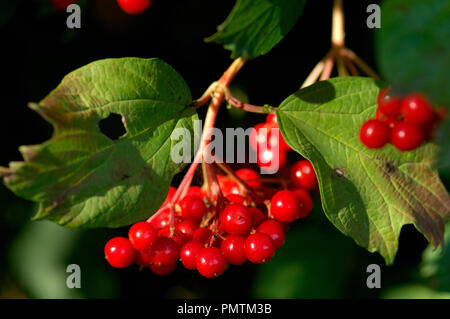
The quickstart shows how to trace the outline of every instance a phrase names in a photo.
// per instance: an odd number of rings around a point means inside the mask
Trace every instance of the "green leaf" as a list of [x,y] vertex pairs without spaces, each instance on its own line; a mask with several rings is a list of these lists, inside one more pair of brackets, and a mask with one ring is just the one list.
[[383,2],[382,11],[382,26],[377,33],[377,55],[378,63],[382,73],[395,91],[402,94],[417,91],[425,93],[434,103],[443,106],[450,107],[450,90],[448,78],[448,71],[450,67],[450,2],[442,0],[392,0]]
[[445,222],[450,216],[450,197],[440,180],[435,168],[435,164],[439,149],[435,144],[428,143],[413,151],[401,152],[397,150],[390,144],[379,150],[368,149],[360,143],[358,131],[365,120],[375,116],[377,95],[381,84],[370,78],[348,77],[350,78],[337,78],[317,83],[290,96],[282,103],[277,112],[280,129],[287,142],[292,148],[311,161],[318,176],[323,208],[328,218],[340,231],[354,239],[358,244],[372,252],[379,251],[389,265],[393,262],[398,246],[399,233],[404,224],[412,224],[435,246],[442,243]]
[[[165,199],[172,177],[184,167],[171,160],[171,151],[177,142],[169,138],[176,127],[188,129],[192,137],[193,121],[198,118],[195,109],[189,106],[191,97],[188,87],[179,74],[165,62],[157,59],[122,58],[102,60],[94,62],[71,73],[65,77],[60,85],[38,104],[33,103],[29,106],[54,126],[53,138],[39,145],[19,147],[25,162],[11,162],[9,168],[1,170],[6,186],[21,197],[41,203],[36,219],[49,219],[68,227],[119,227],[144,219],[154,213]],[[98,126],[99,121],[108,117],[111,113],[120,114],[127,133],[115,141],[102,134]]]
[[218,43],[223,44],[225,48],[232,51],[232,58],[243,57],[254,58],[267,53],[287,34],[294,25],[301,13],[307,0],[238,0],[227,18],[218,28],[218,32],[205,40],[208,42],[214,41]]

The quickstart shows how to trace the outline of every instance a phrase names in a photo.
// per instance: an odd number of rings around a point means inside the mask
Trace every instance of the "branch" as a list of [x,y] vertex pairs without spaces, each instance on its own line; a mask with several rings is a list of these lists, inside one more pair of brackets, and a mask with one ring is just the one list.
[[367,64],[358,56],[351,50],[347,48],[342,48],[341,51],[342,56],[349,58],[352,61],[362,70],[368,75],[376,79],[380,79],[379,75]]
[[343,6],[343,0],[334,0],[332,16],[332,46],[337,48],[341,48],[345,46],[345,26]]
[[224,87],[223,90],[225,96],[225,100],[232,106],[236,108],[241,109],[248,112],[257,113],[262,113],[266,114],[269,113],[273,113],[273,107],[268,105],[260,106],[253,105],[245,103],[237,99],[231,95],[230,90],[226,87]]

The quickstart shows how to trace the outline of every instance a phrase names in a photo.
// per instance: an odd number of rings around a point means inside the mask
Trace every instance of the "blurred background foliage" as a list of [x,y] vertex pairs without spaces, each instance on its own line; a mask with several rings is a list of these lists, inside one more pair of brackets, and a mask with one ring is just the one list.
[[[156,277],[146,268],[140,273],[137,266],[121,270],[113,269],[104,261],[103,246],[110,237],[127,234],[127,228],[76,230],[66,229],[47,221],[29,222],[36,209],[34,204],[16,197],[0,184],[0,298],[103,298],[152,296],[178,298],[225,297],[283,298],[450,298],[450,228],[447,224],[446,245],[443,249],[431,250],[426,241],[413,227],[405,226],[401,234],[399,249],[394,266],[386,267],[380,255],[371,254],[337,231],[327,220],[320,207],[320,199],[315,195],[315,209],[308,219],[294,223],[287,232],[286,243],[269,263],[262,265],[247,264],[237,267],[233,266],[221,277],[211,280],[180,267],[169,277]],[[229,52],[214,44],[205,44],[202,39],[211,35],[231,10],[234,1],[169,1],[155,0],[148,11],[138,16],[128,16],[120,11],[114,0],[80,0],[82,11],[82,29],[68,30],[65,23],[67,14],[53,9],[49,0],[17,1],[1,1],[0,6],[0,34],[3,50],[2,77],[7,80],[1,87],[4,122],[0,127],[3,144],[0,165],[6,166],[9,161],[22,160],[16,148],[20,145],[40,143],[51,136],[51,126],[25,106],[28,101],[40,101],[70,71],[97,59],[124,56],[159,57],[171,64],[186,80],[194,97],[199,96],[210,83],[218,78],[230,62]],[[268,54],[249,62],[233,83],[233,94],[254,104],[277,104],[297,89],[317,61],[329,48],[332,0],[308,2],[298,23],[285,39]],[[362,0],[345,6],[348,45],[375,67],[373,32],[365,26],[367,4],[379,1]],[[219,116],[218,127],[250,127],[262,121],[263,117],[223,107]],[[374,262],[382,268],[382,289],[368,289],[366,267]],[[81,289],[67,289],[66,284],[66,266],[73,263],[81,266]],[[447,172],[440,176],[448,188],[450,177]],[[298,159],[291,153],[291,160]]]

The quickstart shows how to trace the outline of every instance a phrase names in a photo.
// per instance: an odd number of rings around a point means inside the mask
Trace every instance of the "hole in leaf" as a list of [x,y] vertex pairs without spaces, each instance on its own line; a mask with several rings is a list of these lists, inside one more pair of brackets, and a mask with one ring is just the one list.
[[104,134],[109,138],[113,140],[117,140],[126,133],[126,130],[124,125],[122,121],[122,116],[118,114],[114,113],[111,113],[107,118],[100,120],[99,125],[100,131]]

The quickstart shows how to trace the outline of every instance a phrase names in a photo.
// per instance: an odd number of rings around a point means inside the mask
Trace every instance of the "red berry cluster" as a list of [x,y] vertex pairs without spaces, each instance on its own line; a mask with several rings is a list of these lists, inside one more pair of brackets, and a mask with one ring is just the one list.
[[178,259],[187,269],[196,270],[205,277],[214,278],[224,273],[229,264],[240,265],[248,261],[255,263],[263,263],[269,261],[285,241],[285,231],[291,223],[297,219],[306,217],[312,210],[313,202],[307,190],[314,190],[317,186],[317,180],[311,164],[305,159],[294,164],[291,171],[290,190],[273,190],[268,200],[258,204],[247,189],[243,188],[236,177],[245,182],[248,187],[256,192],[268,194],[256,171],[246,168],[237,170],[234,176],[216,175],[224,200],[211,199],[206,187],[191,186],[186,193],[175,205],[175,217],[173,229],[170,224],[170,208],[166,204],[172,199],[177,189],[170,187],[169,193],[161,209],[148,221],[142,221],[135,224],[129,229],[128,237],[115,237],[108,241],[105,247],[105,256],[110,265],[117,268],[123,268],[135,263],[143,267],[149,267],[156,275],[166,275],[174,272]]
[[287,152],[292,150],[282,136],[277,123],[277,116],[274,114],[269,114],[266,118],[266,122],[257,124],[252,131],[250,135],[250,147],[257,153],[257,162],[260,167],[281,167],[286,163],[287,157]]
[[369,148],[380,148],[388,143],[392,143],[399,151],[409,151],[417,148],[422,144],[424,140],[430,140],[436,126],[440,119],[439,115],[423,95],[415,93],[404,97],[394,96],[389,94],[389,88],[385,88],[380,91],[377,101],[378,106],[375,119],[370,119],[363,124],[360,130],[360,141]]

